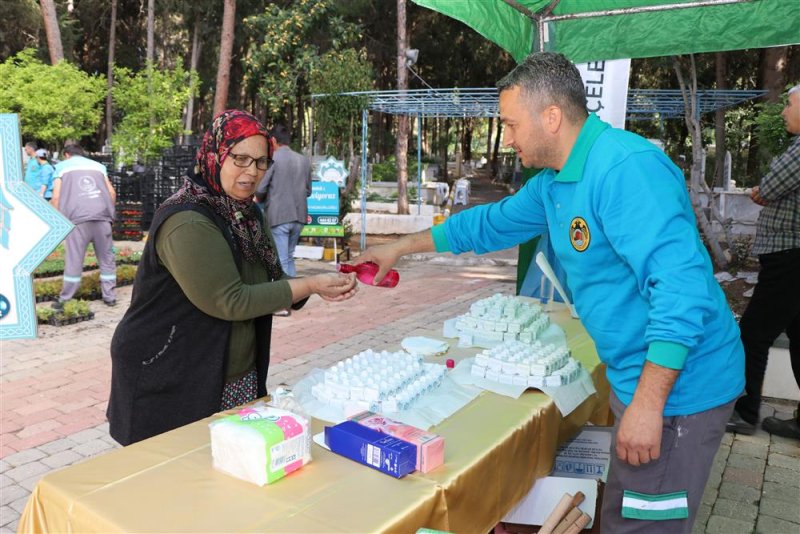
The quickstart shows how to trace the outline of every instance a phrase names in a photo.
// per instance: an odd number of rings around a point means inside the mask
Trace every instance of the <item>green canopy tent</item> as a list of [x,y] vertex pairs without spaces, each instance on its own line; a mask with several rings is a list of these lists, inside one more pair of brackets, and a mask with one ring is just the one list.
[[[800,0],[479,0],[412,0],[417,4],[434,10],[463,22],[510,53],[518,63],[533,51],[558,51],[577,63],[624,58],[639,58],[768,47],[800,43]],[[531,262],[537,239],[520,246],[517,288],[518,292]]]
[[558,51],[577,63],[599,60],[650,57],[778,46],[800,42],[800,0],[479,0],[411,0],[416,3],[461,21],[506,50],[519,62],[534,50]]

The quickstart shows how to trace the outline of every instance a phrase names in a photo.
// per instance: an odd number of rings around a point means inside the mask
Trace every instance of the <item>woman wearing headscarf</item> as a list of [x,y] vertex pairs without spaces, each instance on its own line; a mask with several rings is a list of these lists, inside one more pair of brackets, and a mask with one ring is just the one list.
[[327,301],[347,300],[356,292],[355,277],[334,273],[291,279],[282,272],[272,237],[261,223],[261,215],[251,198],[272,157],[267,131],[255,117],[242,111],[227,110],[215,118],[197,154],[197,166],[181,188],[157,209],[136,277],[131,305],[116,330],[111,343],[112,369],[111,393],[107,412],[112,437],[125,446],[266,395],[272,313],[291,307],[298,310],[314,292]]

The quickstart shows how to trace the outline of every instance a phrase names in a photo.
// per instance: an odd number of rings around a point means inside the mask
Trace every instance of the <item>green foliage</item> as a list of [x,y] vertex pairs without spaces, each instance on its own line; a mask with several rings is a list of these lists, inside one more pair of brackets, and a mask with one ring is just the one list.
[[64,303],[63,312],[58,315],[63,315],[63,318],[69,318],[89,315],[90,310],[87,301],[72,299]]
[[55,310],[48,306],[36,306],[37,323],[47,323],[51,317],[55,316]]
[[120,285],[130,283],[132,283],[135,278],[137,266],[133,265],[122,265],[117,267],[117,284]]
[[36,58],[33,49],[26,49],[0,64],[0,112],[19,114],[23,137],[39,139],[50,145],[59,145],[69,139],[77,139],[96,131],[102,116],[102,103],[106,94],[106,81],[103,75],[90,76],[65,60],[55,65],[49,65]]
[[[79,288],[75,294],[76,298],[91,300],[95,300],[101,298],[101,289],[100,285],[99,272],[96,271],[82,276]],[[62,287],[62,279],[55,280],[34,280],[34,294],[38,301],[55,300],[60,294]],[[134,281],[137,268],[135,265],[122,265],[117,267],[117,286],[129,284]]]
[[53,309],[49,306],[36,306],[37,323],[49,323],[59,325],[53,321],[62,322],[69,319],[78,318],[89,318],[91,312],[88,303],[83,300],[77,300],[73,299],[64,303],[63,310],[59,311]]
[[122,116],[121,120],[116,123],[113,139],[113,149],[118,161],[127,164],[148,160],[159,157],[163,150],[171,146],[174,138],[185,132],[182,119],[183,108],[190,94],[197,94],[198,77],[195,72],[185,70],[182,66],[161,70],[149,66],[145,69],[136,73],[126,68],[115,68],[113,96],[115,107]]
[[[372,181],[377,182],[386,182],[397,181],[397,173],[396,160],[395,156],[391,156],[380,163],[376,163],[372,165]],[[408,156],[407,164],[408,168],[408,174],[409,180],[416,180],[417,174],[417,165],[416,154]]]
[[[321,56],[316,66],[312,69],[309,83],[311,92],[315,94],[331,94],[345,92],[367,91],[372,89],[373,69],[367,58],[366,49],[358,50],[350,48],[342,51],[333,50]],[[325,132],[328,148],[325,152],[344,157],[345,149],[350,139],[354,143],[360,142],[361,121],[360,114],[367,104],[367,97],[349,96],[334,96],[317,99],[315,110],[315,118],[319,131]]]
[[62,286],[61,280],[54,281],[50,280],[46,281],[34,280],[34,292],[38,300],[54,300],[59,296]]
[[[34,275],[38,277],[54,276],[63,274],[65,262],[64,256],[65,252],[63,244],[61,244],[35,269]],[[136,265],[140,260],[142,253],[138,251],[134,251],[128,247],[117,250],[114,250],[116,263],[118,266],[123,264],[132,265]],[[84,270],[97,268],[98,262],[91,243],[87,248],[83,263]]]
[[[36,47],[40,44],[39,36],[43,26],[43,20],[40,9],[39,2],[35,0],[3,0],[0,4],[0,20],[7,21],[3,26],[4,30],[0,32],[0,57],[7,58],[27,48]],[[10,21],[13,21],[13,32],[11,28]]]
[[265,103],[270,121],[284,120],[284,109],[292,104],[295,95],[305,92],[310,72],[318,61],[322,52],[326,50],[338,50],[346,47],[360,37],[360,30],[357,25],[346,22],[334,13],[334,5],[328,0],[298,0],[283,7],[277,3],[269,4],[261,14],[245,18],[244,23],[252,42],[244,58],[245,85]]
[[766,153],[770,157],[778,155],[785,151],[789,143],[789,135],[786,130],[785,123],[781,115],[782,111],[786,104],[787,96],[784,94],[780,102],[774,103],[761,103],[756,105],[757,113],[754,121],[755,125],[755,133],[758,139],[759,145]]

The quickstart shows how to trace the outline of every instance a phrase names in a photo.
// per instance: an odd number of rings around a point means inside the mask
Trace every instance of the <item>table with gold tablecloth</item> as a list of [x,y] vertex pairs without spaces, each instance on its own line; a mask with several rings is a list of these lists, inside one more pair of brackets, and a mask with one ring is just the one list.
[[[564,419],[550,398],[539,392],[527,391],[518,400],[486,392],[432,430],[446,438],[445,465],[427,474],[415,473],[398,480],[313,445],[313,461],[299,471],[271,485],[259,487],[213,470],[208,425],[212,417],[47,475],[35,487],[19,522],[19,532],[144,532],[148,531],[229,532],[413,532],[422,527],[458,532],[486,532],[528,492],[535,479],[546,475],[551,469],[556,447],[586,423],[608,424],[608,383],[592,342],[581,325],[561,307],[552,312],[552,320],[564,328],[572,354],[588,369],[598,391]],[[465,358],[477,351],[452,348],[447,357]],[[314,433],[322,430],[323,422],[313,421]]]

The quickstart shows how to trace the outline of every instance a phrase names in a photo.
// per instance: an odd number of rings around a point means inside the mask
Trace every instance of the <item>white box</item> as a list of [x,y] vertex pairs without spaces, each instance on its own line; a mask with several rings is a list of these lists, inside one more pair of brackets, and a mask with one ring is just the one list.
[[572,495],[579,491],[586,495],[583,503],[578,507],[593,519],[585,529],[591,528],[594,521],[596,510],[599,505],[598,498],[598,487],[606,478],[610,457],[611,435],[612,427],[586,426],[579,435],[559,447],[551,475],[537,480],[531,490],[502,520],[502,522],[529,525],[542,525],[566,492]]

